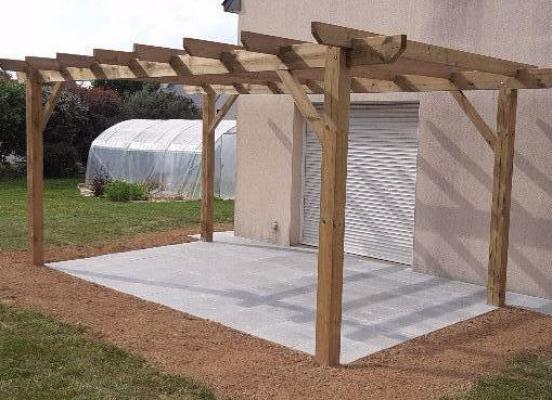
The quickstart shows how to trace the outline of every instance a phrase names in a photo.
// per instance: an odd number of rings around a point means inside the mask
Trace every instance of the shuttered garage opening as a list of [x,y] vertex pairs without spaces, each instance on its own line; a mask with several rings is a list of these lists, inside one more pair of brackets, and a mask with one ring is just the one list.
[[[418,103],[364,103],[351,105],[349,137],[345,234],[345,252],[412,265],[416,174],[417,139],[418,119]],[[318,246],[318,234],[320,195],[320,175],[321,147],[315,134],[307,127],[305,150],[303,230],[303,244]]]

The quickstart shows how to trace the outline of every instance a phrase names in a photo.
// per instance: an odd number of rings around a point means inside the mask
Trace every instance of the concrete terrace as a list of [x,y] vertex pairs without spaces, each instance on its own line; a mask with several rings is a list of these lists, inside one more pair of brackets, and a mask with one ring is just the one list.
[[[315,342],[315,313],[317,254],[313,248],[284,248],[234,237],[232,232],[216,233],[214,243],[196,242],[107,255],[85,259],[53,263],[48,266],[85,280],[93,282],[206,319],[214,321],[243,332],[310,354],[314,354]],[[373,353],[458,322],[489,312],[495,308],[486,304],[485,287],[414,272],[407,267],[365,258],[346,256],[343,295],[343,319],[341,363],[348,363]],[[543,312],[552,313],[552,301],[509,293],[508,304],[521,306]]]

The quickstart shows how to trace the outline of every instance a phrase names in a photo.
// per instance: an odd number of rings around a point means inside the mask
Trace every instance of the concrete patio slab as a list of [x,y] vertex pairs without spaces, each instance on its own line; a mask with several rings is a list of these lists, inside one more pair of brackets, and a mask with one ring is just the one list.
[[[215,321],[230,327],[310,354],[314,352],[314,337],[317,256],[314,248],[284,248],[235,237],[232,232],[216,233],[214,243],[195,242],[48,264],[53,268],[90,281],[209,320]],[[341,363],[347,363],[413,338],[490,311],[494,308],[485,304],[485,287],[414,272],[407,267],[369,259],[347,256],[345,260],[342,343]],[[552,313],[552,301],[514,294],[508,294],[509,303]]]

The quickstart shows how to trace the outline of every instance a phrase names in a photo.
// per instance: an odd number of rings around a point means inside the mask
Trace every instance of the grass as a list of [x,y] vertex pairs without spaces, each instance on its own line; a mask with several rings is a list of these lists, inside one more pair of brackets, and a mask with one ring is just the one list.
[[502,374],[482,379],[479,381],[468,391],[455,397],[446,397],[442,400],[552,400],[552,359],[541,356],[529,354],[524,354],[514,358]]
[[[178,228],[189,228],[198,224],[200,215],[200,201],[174,202],[166,202],[114,203],[102,198],[87,198],[80,196],[77,189],[78,179],[52,179],[45,182],[45,241],[47,246],[60,246],[85,244],[104,244],[115,238],[130,237],[139,233],[168,230]],[[23,179],[14,181],[0,181],[0,250],[24,249],[26,245],[26,188]],[[233,218],[233,201],[215,200],[214,222],[231,222]]]
[[146,363],[143,359],[127,353],[114,346],[90,340],[84,335],[82,330],[56,321],[34,312],[13,309],[0,303],[0,399],[21,400],[76,400],[115,399],[119,400],[186,399],[210,400],[215,398],[209,390],[183,378],[163,373]]

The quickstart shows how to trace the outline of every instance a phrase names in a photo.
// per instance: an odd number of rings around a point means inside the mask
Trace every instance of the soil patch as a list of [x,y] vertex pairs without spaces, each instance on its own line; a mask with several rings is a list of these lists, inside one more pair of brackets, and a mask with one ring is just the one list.
[[[345,367],[325,368],[317,366],[309,356],[195,317],[45,268],[31,267],[25,251],[0,252],[0,300],[19,307],[36,309],[66,322],[86,327],[90,336],[109,341],[161,365],[166,371],[183,375],[208,385],[222,398],[247,399],[403,399],[433,399],[465,388],[479,377],[497,372],[507,359],[519,352],[552,352],[552,317],[514,308],[501,309],[471,320],[457,324],[370,356]],[[141,248],[191,241],[192,231],[175,231],[143,235],[104,246],[85,246],[51,249],[46,253],[49,262]],[[218,230],[227,230],[230,226],[217,226]]]

